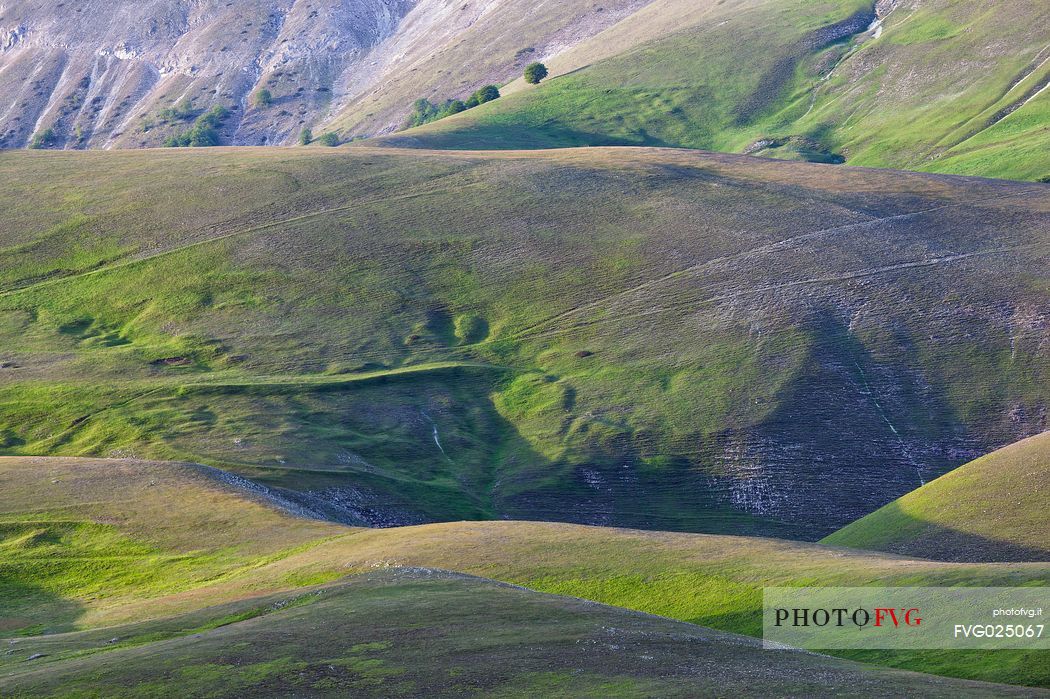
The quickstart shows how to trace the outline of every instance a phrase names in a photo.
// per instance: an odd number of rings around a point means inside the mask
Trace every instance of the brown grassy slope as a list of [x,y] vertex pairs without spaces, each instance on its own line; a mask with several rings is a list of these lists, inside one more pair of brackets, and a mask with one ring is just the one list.
[[[0,629],[9,632],[53,632],[84,623],[103,610],[122,615],[123,604],[209,585],[229,574],[243,571],[348,531],[343,527],[295,517],[276,509],[263,498],[222,482],[213,470],[197,465],[119,460],[0,458],[0,594],[5,600]],[[152,615],[163,614],[164,604],[150,606]]]

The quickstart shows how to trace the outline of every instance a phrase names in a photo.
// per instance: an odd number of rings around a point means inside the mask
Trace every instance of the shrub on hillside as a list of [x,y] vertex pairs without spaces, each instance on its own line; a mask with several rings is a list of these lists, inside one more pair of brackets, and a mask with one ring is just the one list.
[[33,137],[29,147],[32,149],[45,149],[54,146],[58,141],[57,135],[53,128],[48,128],[38,133]]
[[481,104],[497,99],[501,96],[497,85],[488,85],[472,93],[466,104],[467,108],[472,108]]
[[467,107],[466,103],[462,100],[454,99],[446,102],[439,114],[438,119],[448,116],[465,111]]
[[466,102],[456,99],[449,99],[443,105],[439,106],[424,98],[419,99],[413,104],[413,108],[406,123],[406,128],[420,126],[472,108],[479,105],[500,98],[500,93],[497,85],[488,85],[474,92]]
[[191,102],[188,98],[183,98],[173,106],[160,111],[158,115],[159,120],[163,123],[173,123],[177,121],[186,121],[193,117],[195,113]]
[[439,111],[438,107],[425,98],[419,98],[413,105],[413,110],[410,115],[407,122],[407,127],[413,127],[422,125],[436,119]]
[[313,140],[312,130],[309,128],[304,128],[300,133],[298,141],[300,145],[309,145]]
[[263,88],[256,92],[253,98],[254,105],[258,108],[265,108],[270,106],[273,102],[273,97],[271,92],[267,89]]
[[207,147],[220,145],[220,137],[218,129],[229,114],[228,110],[220,105],[216,105],[207,112],[199,116],[189,130],[171,136],[165,142],[165,147]]
[[464,111],[468,108],[466,103],[461,100],[448,100],[440,107],[423,98],[416,101],[413,106],[413,110],[408,120],[408,127],[419,126]]
[[324,146],[333,147],[340,145],[340,140],[337,134],[333,132],[325,132],[317,140],[317,142]]
[[207,125],[217,129],[229,115],[229,111],[222,105],[217,105],[199,117],[195,123]]
[[531,84],[539,84],[542,80],[548,76],[548,70],[545,65],[539,62],[530,63],[525,69],[524,74],[524,79]]

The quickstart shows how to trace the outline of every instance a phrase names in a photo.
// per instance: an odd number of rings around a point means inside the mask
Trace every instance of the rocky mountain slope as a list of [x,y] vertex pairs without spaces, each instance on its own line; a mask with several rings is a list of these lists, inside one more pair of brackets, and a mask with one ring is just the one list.
[[[171,0],[65,3],[48,0],[13,0],[0,5],[0,147],[100,148],[154,146],[188,129],[195,116],[219,105],[230,111],[217,133],[221,144],[294,144],[303,128],[336,132],[343,141],[387,134],[402,128],[415,100],[463,99],[484,84],[502,84],[505,98],[391,140],[398,145],[452,148],[486,148],[615,145],[681,146],[785,158],[1036,180],[1050,176],[1050,33],[1045,2],[1004,0],[992,11],[976,0],[821,0],[572,0],[523,3],[518,0]],[[536,89],[520,80],[523,65],[535,59],[549,63],[552,77]],[[265,88],[273,99],[261,103],[253,97]]]
[[[176,0],[59,3],[36,0],[17,1],[0,4],[0,100],[6,108],[1,125],[4,146],[19,147],[49,128],[54,130],[54,146],[74,148],[155,145],[180,126],[176,117],[165,121],[161,112],[187,99],[197,110],[220,104],[233,111],[222,132],[227,143],[277,143],[297,135],[302,125],[315,121],[331,101],[334,86],[377,43],[390,35],[412,4],[407,0],[239,0],[235,2]],[[265,85],[277,96],[273,105],[265,110],[252,109],[250,95]]]
[[[221,129],[223,141],[230,144],[269,144],[294,142],[303,127],[316,127],[330,115],[346,109],[369,112],[361,128],[371,134],[400,127],[413,99],[438,93],[467,93],[488,82],[506,82],[529,58],[581,40],[608,26],[645,0],[622,0],[531,3],[526,9],[508,0],[238,0],[227,2],[216,0],[92,0],[70,3],[47,0],[11,0],[0,4],[0,147],[24,147],[51,129],[42,145],[59,148],[102,148],[158,145],[191,118],[164,113],[186,99],[196,112],[221,104],[232,112]],[[274,97],[272,105],[255,105],[251,96],[265,87]]]

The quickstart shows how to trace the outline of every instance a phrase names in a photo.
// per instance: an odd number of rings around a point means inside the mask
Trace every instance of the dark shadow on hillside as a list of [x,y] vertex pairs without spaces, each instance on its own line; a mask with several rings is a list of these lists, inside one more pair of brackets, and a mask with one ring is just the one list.
[[466,127],[443,131],[439,130],[418,132],[412,131],[385,137],[372,145],[406,148],[458,150],[489,150],[552,149],[572,147],[606,147],[619,146],[681,148],[682,144],[669,142],[650,134],[643,128],[630,137],[617,137],[606,134],[582,131],[567,128],[555,122],[536,125],[517,125],[473,123]]
[[836,43],[845,41],[866,29],[876,17],[874,9],[865,9],[844,20],[812,31],[801,39],[785,56],[776,60],[763,73],[751,95],[736,110],[736,125],[744,125],[749,123],[770,110],[777,100],[789,87],[801,61],[808,55]]
[[[869,524],[869,528],[877,528],[876,537],[897,537],[898,540],[869,545],[864,542],[866,532],[862,530],[857,532],[855,544],[851,543],[848,531],[842,542],[834,541],[829,543],[865,549],[873,549],[908,556],[948,562],[1010,563],[1019,562],[1050,562],[1050,544],[1042,546],[1023,544],[962,531],[915,517],[902,511],[899,504],[894,502],[882,509]],[[1009,517],[1011,513],[1003,512],[1002,516]],[[1033,531],[1033,539],[1040,535]]]
[[[0,558],[0,639],[59,633],[70,631],[83,612],[83,607],[78,602],[60,597],[44,587],[16,579],[13,573],[18,568],[19,560]],[[13,651],[7,660],[14,659],[25,660],[18,643],[4,643],[5,651]]]
[[[501,415],[491,399],[505,374],[488,369],[464,367],[424,373],[391,375],[368,381],[311,386],[217,387],[182,395],[184,412],[195,413],[197,400],[206,400],[222,415],[242,415],[237,425],[223,424],[225,439],[213,437],[217,424],[197,423],[201,432],[187,437],[186,446],[194,450],[190,458],[244,475],[302,514],[356,526],[387,527],[446,521],[512,518],[660,530],[792,536],[801,533],[792,525],[733,510],[712,490],[710,476],[688,459],[668,455],[655,467],[645,465],[636,442],[650,443],[653,434],[625,435],[613,444],[579,446],[569,458],[552,461],[538,452],[516,426]],[[230,444],[229,433],[257,434],[264,423],[283,441],[245,439],[228,453],[199,451],[202,444]],[[281,466],[266,462],[271,449],[281,450],[293,460]],[[229,483],[252,491],[251,481]]]
[[[831,310],[816,311],[807,323],[815,347],[802,372],[781,393],[778,407],[762,423],[739,432],[670,442],[655,429],[624,432],[613,440],[575,443],[566,457],[553,461],[538,453],[517,427],[501,415],[491,400],[503,373],[485,369],[456,368],[340,384],[233,387],[212,386],[198,398],[221,402],[224,415],[242,414],[238,425],[225,425],[226,439],[213,439],[207,424],[184,442],[199,460],[244,473],[321,517],[359,526],[395,526],[443,521],[513,518],[659,530],[764,535],[814,541],[879,508],[969,457],[949,457],[959,445],[958,424],[945,404],[913,384],[915,378],[895,365],[876,362]],[[231,444],[230,433],[258,434],[262,425],[281,438],[245,442],[225,453],[198,453],[200,444]],[[287,465],[272,463],[273,448],[289,456]],[[192,412],[196,398],[186,395],[184,409]]]
[[[239,449],[198,453],[194,458],[247,476],[302,508],[309,515],[356,526],[389,527],[444,521],[491,519],[495,517],[490,498],[494,453],[503,440],[504,425],[487,397],[498,369],[466,366],[381,376],[362,381],[338,382],[320,385],[302,384],[207,395],[208,400],[224,402],[227,412],[241,415],[233,429],[250,434],[269,421],[283,437],[242,441]],[[191,435],[186,444],[198,449],[205,435]],[[278,464],[266,456],[275,448],[283,457]]]
[[760,516],[795,523],[797,538],[815,541],[868,514],[971,458],[969,441],[949,405],[934,390],[924,390],[905,362],[877,361],[829,306],[824,305],[799,322],[813,338],[812,349],[800,372],[777,396],[777,407],[761,423],[745,430],[722,434],[707,446],[707,457],[727,475],[719,481],[740,509]]

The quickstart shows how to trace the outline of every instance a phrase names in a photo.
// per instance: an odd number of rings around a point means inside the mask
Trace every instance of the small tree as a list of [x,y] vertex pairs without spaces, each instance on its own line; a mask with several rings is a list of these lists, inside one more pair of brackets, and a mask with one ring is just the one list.
[[299,144],[305,146],[310,144],[313,140],[312,132],[310,128],[304,128],[301,132],[298,140]]
[[497,99],[501,96],[497,85],[487,85],[473,93],[467,101],[465,106],[472,108],[481,104]]
[[416,100],[413,106],[413,111],[408,120],[407,125],[409,127],[419,126],[435,119],[439,111],[438,107],[425,98],[421,98]]
[[530,84],[539,84],[542,80],[548,76],[548,70],[545,65],[539,62],[535,62],[530,64],[525,68],[524,75],[525,80]]
[[438,114],[437,117],[439,119],[465,111],[467,109],[467,105],[462,100],[455,99],[447,101]]
[[317,139],[322,146],[333,147],[340,145],[340,140],[337,134],[333,132],[326,132]]
[[261,108],[269,107],[273,101],[272,93],[268,89],[264,88],[256,92],[254,96],[254,103],[256,107]]

